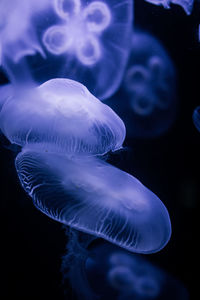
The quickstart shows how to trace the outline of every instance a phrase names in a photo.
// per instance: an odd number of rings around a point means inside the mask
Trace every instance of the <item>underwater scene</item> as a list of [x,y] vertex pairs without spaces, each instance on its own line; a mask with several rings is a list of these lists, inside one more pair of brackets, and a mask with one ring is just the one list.
[[2,299],[111,300],[197,300],[199,292],[198,264],[199,212],[197,206],[200,196],[200,91],[199,87],[200,71],[200,0],[4,0],[0,0],[0,197],[2,221],[1,234],[2,261],[1,266]]

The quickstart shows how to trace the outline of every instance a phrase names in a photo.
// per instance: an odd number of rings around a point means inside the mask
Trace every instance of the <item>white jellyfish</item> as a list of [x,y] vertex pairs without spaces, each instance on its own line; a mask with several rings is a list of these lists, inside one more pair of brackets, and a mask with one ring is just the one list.
[[118,88],[121,82],[128,57],[130,48],[130,41],[129,37],[131,32],[132,24],[133,9],[132,0],[109,0],[105,1],[68,0],[53,0],[55,1],[42,0],[28,1],[24,5],[24,1],[18,0],[14,4],[9,1],[2,0],[1,5],[0,16],[2,25],[0,27],[0,47],[2,54],[2,64],[11,81],[24,81],[24,79],[39,83],[43,83],[49,79],[57,77],[62,78],[69,78],[81,82],[96,96],[102,100],[112,95]]
[[101,102],[96,98],[80,83],[67,79],[53,79],[36,88],[17,90],[19,91],[4,104],[0,113],[0,128],[10,142],[22,146],[33,143],[33,147],[38,147],[42,151],[54,152],[58,153],[62,152],[73,153],[82,153],[103,155],[105,153],[117,150],[121,148],[125,137],[125,126],[119,117],[106,105]]
[[40,148],[35,148],[31,145],[24,148],[22,152],[16,157],[16,167],[19,178],[23,187],[32,198],[37,208],[50,217],[60,222],[78,230],[103,238],[130,251],[142,253],[150,253],[158,251],[165,246],[169,240],[171,233],[171,228],[169,216],[165,207],[158,197],[145,187],[134,177],[110,165],[104,161],[92,156],[80,155],[62,155],[40,151]]

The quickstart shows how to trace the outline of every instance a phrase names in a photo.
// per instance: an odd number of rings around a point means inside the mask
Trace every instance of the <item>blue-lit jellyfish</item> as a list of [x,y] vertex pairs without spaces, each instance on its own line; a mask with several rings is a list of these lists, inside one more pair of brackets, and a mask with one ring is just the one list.
[[[43,83],[49,79],[58,77],[63,78],[69,78],[81,82],[96,96],[101,99],[109,98],[118,88],[121,82],[127,61],[130,49],[130,36],[132,25],[133,7],[132,0],[122,0],[94,1],[79,0],[29,1],[24,5],[23,1],[17,0],[14,8],[10,0],[8,0],[4,9],[2,3],[0,38],[0,43],[2,51],[2,64],[11,80],[20,82],[25,78],[39,83]],[[21,20],[21,14],[23,14],[23,20]]]
[[40,151],[40,147],[37,151],[32,147],[27,147],[16,157],[16,169],[22,185],[28,194],[32,197],[33,201],[37,208],[50,217],[73,228],[107,240],[122,247],[134,252],[145,253],[150,253],[158,251],[164,247],[169,240],[171,233],[171,228],[169,216],[165,207],[158,197],[145,187],[134,177],[110,165],[104,161],[95,157],[72,155],[62,155]]
[[[189,298],[188,292],[181,282],[160,268],[156,266],[141,255],[129,253],[110,244],[102,243],[103,244],[91,246],[85,264],[85,276],[81,280],[86,282],[85,286],[89,285],[90,289],[88,293],[95,295],[94,299],[105,300],[105,299],[122,300],[160,300],[158,299],[166,300],[170,299],[175,300],[188,300]],[[63,273],[65,269],[65,256],[63,259]],[[81,290],[77,291],[77,295],[80,296]],[[86,290],[82,290],[83,294],[87,294]]]
[[165,9],[169,9],[171,4],[173,4],[181,6],[187,15],[190,15],[193,9],[194,0],[144,0],[147,2],[152,3],[152,4],[161,6],[162,5]]
[[32,146],[41,151],[45,151],[58,153],[62,152],[96,154],[101,155],[110,151],[114,151],[121,148],[125,137],[125,126],[119,117],[106,105],[101,102],[90,93],[85,86],[77,82],[66,79],[52,79],[36,88],[17,90],[13,96],[4,104],[0,113],[0,128],[11,143],[21,146],[29,144],[33,144]]
[[167,131],[173,123],[176,117],[177,106],[176,95],[176,82],[175,69],[171,60],[159,41],[149,34],[140,32],[133,32],[132,37],[132,49],[128,65],[125,73],[123,82],[119,94],[107,101],[108,106],[109,105],[115,110],[125,123],[127,131],[127,135],[130,137],[137,137],[142,138],[159,136]]
[[193,122],[198,131],[200,131],[200,106],[199,106],[194,110],[193,114],[192,119],[193,117]]

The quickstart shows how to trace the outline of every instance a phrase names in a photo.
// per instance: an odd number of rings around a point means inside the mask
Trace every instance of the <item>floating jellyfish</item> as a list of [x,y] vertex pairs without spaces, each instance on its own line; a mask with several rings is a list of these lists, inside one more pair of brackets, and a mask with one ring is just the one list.
[[24,147],[22,152],[16,157],[16,169],[22,185],[26,192],[31,196],[36,207],[53,219],[78,230],[103,238],[130,251],[142,253],[150,253],[158,251],[164,247],[169,240],[171,233],[171,228],[169,216],[165,207],[158,197],[139,182],[136,178],[110,165],[102,160],[92,156],[62,155],[40,151],[40,147],[37,149],[31,146]]
[[194,0],[145,0],[145,1],[155,5],[157,5],[161,6],[161,5],[166,9],[170,9],[170,5],[171,3],[177,5],[181,6],[187,15],[190,15],[192,11],[194,2]]
[[171,60],[159,41],[147,33],[134,32],[132,36],[132,48],[130,58],[121,88],[118,95],[107,100],[107,104],[111,106],[115,110],[125,123],[127,130],[127,136],[140,138],[155,137],[160,135],[167,131],[173,123],[176,117],[177,104],[176,97],[176,84],[175,69]]
[[[7,72],[11,80],[23,81],[24,78],[28,78],[34,82],[41,83],[56,77],[63,78],[69,78],[81,82],[96,96],[101,99],[109,98],[118,88],[121,82],[128,58],[130,47],[130,37],[132,26],[133,7],[132,0],[110,0],[106,1],[66,0],[56,0],[28,1],[24,5],[23,1],[17,0],[13,8],[11,1],[3,0],[1,6],[0,47],[2,50],[2,65]],[[20,19],[23,13],[23,20]]]
[[29,144],[41,151],[55,152],[80,153],[95,154],[102,155],[110,151],[114,151],[121,148],[125,137],[125,128],[123,123],[119,117],[106,105],[93,96],[82,84],[68,79],[51,79],[37,88],[25,89],[20,90],[4,104],[0,113],[0,128],[4,134],[12,144],[16,144],[22,146]]
[[193,113],[193,122],[198,131],[200,131],[200,106],[196,108]]
[[86,277],[91,289],[90,293],[93,292],[99,300],[105,299],[128,300],[160,300],[158,299],[166,300],[170,299],[175,300],[188,300],[189,298],[188,292],[181,282],[160,268],[156,266],[141,255],[130,253],[113,245],[104,243],[103,244],[91,246],[85,264],[85,269]]

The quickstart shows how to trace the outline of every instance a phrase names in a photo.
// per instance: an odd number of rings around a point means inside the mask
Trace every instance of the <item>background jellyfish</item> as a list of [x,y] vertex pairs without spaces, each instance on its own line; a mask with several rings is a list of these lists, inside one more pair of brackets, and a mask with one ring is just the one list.
[[187,15],[190,15],[192,11],[194,2],[194,0],[145,0],[145,1],[155,5],[162,5],[165,9],[169,9],[171,4],[171,3],[177,5],[181,6]]
[[114,97],[108,100],[107,104],[111,106],[119,115],[125,123],[128,137],[137,137],[142,138],[159,136],[168,130],[175,120],[177,107],[176,96],[176,79],[174,66],[171,60],[161,44],[154,37],[149,34],[140,32],[133,32],[132,37],[132,49],[128,65],[124,77],[120,92]]
[[[25,6],[22,1],[18,0],[13,8],[11,1],[6,1],[6,7],[2,1],[0,39],[2,52],[2,64],[12,81],[22,82],[24,80],[35,81],[38,83],[42,83],[49,79],[58,77],[65,78],[69,78],[83,83],[96,96],[101,99],[107,98],[115,92],[120,84],[128,57],[130,46],[130,41],[129,37],[131,32],[133,11],[132,0],[124,1],[126,0],[90,1],[80,0],[28,1]],[[22,23],[21,21],[21,14],[25,15]],[[4,17],[8,15],[7,19]]]
[[[92,245],[89,250],[88,257],[85,264],[85,270],[86,276],[82,279],[89,282],[90,289],[97,298],[98,299],[110,299],[127,300],[131,299],[140,300],[148,300],[152,299],[156,300],[160,299],[165,300],[170,299],[179,300],[188,300],[189,298],[188,292],[181,282],[160,268],[149,262],[147,258],[140,255],[129,253],[110,244],[101,243],[103,244]],[[63,267],[65,261],[63,257]]]
[[193,122],[198,131],[200,131],[200,106],[198,107],[194,110],[193,114],[192,118],[193,116]]

